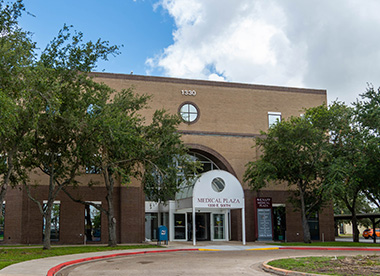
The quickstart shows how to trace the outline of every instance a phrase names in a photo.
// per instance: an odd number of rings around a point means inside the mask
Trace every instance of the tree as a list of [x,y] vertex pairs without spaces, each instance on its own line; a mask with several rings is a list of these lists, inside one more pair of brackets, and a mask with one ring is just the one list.
[[331,191],[336,201],[343,203],[352,215],[353,241],[359,242],[359,235],[357,213],[359,209],[359,202],[363,200],[362,189],[366,181],[366,173],[368,162],[368,157],[365,152],[366,145],[365,136],[365,132],[356,121],[354,109],[338,102],[334,102],[329,108],[325,107],[320,107],[309,110],[318,120],[319,126],[329,130],[329,150],[331,157],[327,180]]
[[11,4],[4,4],[4,1],[0,1],[0,119],[0,172],[1,176],[0,193],[0,218],[2,215],[3,202],[8,188],[18,185],[20,180],[26,178],[25,169],[21,166],[22,154],[22,150],[25,146],[25,136],[34,129],[41,110],[43,94],[36,93],[33,88],[36,83],[36,76],[32,66],[35,61],[34,51],[35,45],[31,40],[29,34],[18,27],[18,19],[24,11],[24,6],[21,0],[19,0]]
[[36,169],[46,175],[48,192],[46,204],[42,204],[38,194],[33,194],[30,187],[39,184],[28,180],[24,180],[24,185],[27,191],[29,198],[37,204],[45,222],[44,233],[44,249],[50,249],[51,216],[55,199],[60,191],[65,187],[75,183],[75,178],[79,173],[83,165],[80,151],[85,150],[88,140],[86,128],[90,117],[88,109],[91,104],[103,104],[108,98],[110,90],[107,86],[95,82],[89,78],[87,73],[93,69],[99,59],[106,59],[108,55],[117,53],[119,47],[109,46],[108,42],[100,41],[83,43],[83,33],[77,33],[72,35],[69,27],[64,26],[57,37],[53,40],[42,53],[39,61],[34,65],[33,70],[38,72],[38,82],[34,88],[40,94],[49,94],[50,98],[44,98],[44,104],[35,129],[28,135],[29,148],[25,149],[23,166],[28,169],[30,173]]
[[248,163],[244,178],[253,190],[258,190],[266,186],[270,183],[274,185],[285,181],[293,190],[292,202],[300,209],[303,229],[304,242],[309,243],[311,242],[308,220],[310,216],[320,209],[327,198],[325,182],[326,169],[328,162],[326,131],[313,125],[313,117],[307,113],[302,117],[292,117],[288,120],[281,121],[271,127],[267,133],[262,132],[262,138],[256,138],[255,142],[257,147],[261,150],[262,154],[259,159]]
[[150,124],[146,123],[145,119],[138,112],[147,107],[147,103],[150,97],[146,95],[136,95],[131,88],[120,92],[114,92],[114,98],[107,101],[102,105],[93,105],[91,112],[91,120],[87,128],[89,140],[87,144],[86,151],[82,151],[82,157],[87,166],[99,168],[104,180],[103,184],[107,192],[106,197],[107,209],[100,205],[85,201],[71,194],[65,189],[66,193],[75,201],[93,206],[105,214],[108,221],[108,246],[117,246],[116,231],[116,220],[114,212],[113,192],[116,184],[127,185],[134,179],[141,182],[145,192],[151,200],[164,201],[173,197],[178,188],[178,183],[193,176],[197,165],[186,158],[187,151],[176,128],[181,121],[177,115],[170,115],[164,110],[155,111]]
[[380,168],[380,146],[380,88],[375,90],[373,86],[369,85],[365,93],[361,95],[362,100],[355,102],[355,113],[357,117],[357,120],[363,130],[365,130],[365,135],[362,136],[365,141],[365,147],[363,150],[363,154],[365,154],[367,159],[367,164],[365,170],[365,179],[363,191],[369,200],[379,208],[380,208],[380,183],[378,175]]

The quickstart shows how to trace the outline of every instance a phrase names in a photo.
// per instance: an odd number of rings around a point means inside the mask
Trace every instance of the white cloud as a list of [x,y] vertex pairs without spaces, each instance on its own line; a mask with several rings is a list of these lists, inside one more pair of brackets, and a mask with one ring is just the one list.
[[325,0],[233,0],[162,0],[158,3],[174,18],[176,28],[173,32],[173,44],[164,49],[162,54],[147,59],[148,70],[161,70],[166,76],[232,81],[302,87],[327,88],[330,101],[338,98],[351,103],[359,93],[364,92],[367,82],[373,82],[376,87],[380,71],[380,17],[376,14],[380,7],[380,2],[376,0],[337,0],[333,1]]

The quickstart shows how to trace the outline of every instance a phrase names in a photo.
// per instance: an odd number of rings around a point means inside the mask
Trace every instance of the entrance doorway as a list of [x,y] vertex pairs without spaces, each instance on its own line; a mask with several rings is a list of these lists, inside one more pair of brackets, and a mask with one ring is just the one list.
[[[211,240],[210,229],[210,213],[196,213],[196,228],[196,240],[199,241],[209,241]],[[187,223],[188,229],[188,240],[192,240],[192,227],[193,223],[192,218],[192,214],[188,212],[187,216],[188,220],[188,225]]]
[[285,241],[286,227],[286,211],[285,206],[276,206],[278,207],[273,207],[273,240],[278,241]]

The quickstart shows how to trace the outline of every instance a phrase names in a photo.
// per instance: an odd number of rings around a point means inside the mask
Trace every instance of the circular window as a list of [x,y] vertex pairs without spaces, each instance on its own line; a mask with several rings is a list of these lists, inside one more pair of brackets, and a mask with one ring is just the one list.
[[225,183],[223,179],[219,177],[217,177],[213,179],[211,183],[213,190],[217,192],[221,192],[223,191],[225,187]]
[[184,121],[188,123],[192,123],[196,121],[199,115],[199,113],[198,109],[194,104],[190,103],[184,103],[180,108],[180,113],[181,117]]

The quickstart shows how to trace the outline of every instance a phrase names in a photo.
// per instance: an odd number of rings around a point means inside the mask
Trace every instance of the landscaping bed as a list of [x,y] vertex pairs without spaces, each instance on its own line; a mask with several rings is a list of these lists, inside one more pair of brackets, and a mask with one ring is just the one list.
[[380,255],[370,255],[366,256],[358,255],[359,256],[339,257],[312,257],[294,258],[274,260],[267,264],[271,266],[288,270],[310,273],[330,275],[354,276],[360,275],[371,276],[380,275]]

